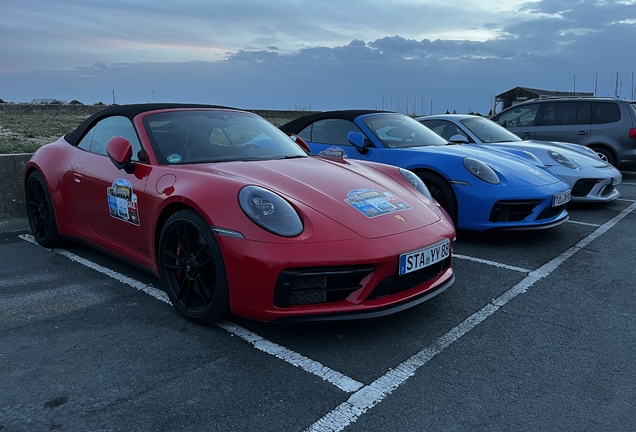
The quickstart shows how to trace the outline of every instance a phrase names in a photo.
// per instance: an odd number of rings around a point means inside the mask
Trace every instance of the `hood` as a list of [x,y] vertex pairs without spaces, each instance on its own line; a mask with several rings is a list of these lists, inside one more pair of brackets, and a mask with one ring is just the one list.
[[[542,186],[561,182],[561,179],[555,176],[544,169],[537,166],[534,162],[501,149],[494,148],[488,145],[454,145],[422,147],[416,148],[428,153],[436,153],[442,155],[452,155],[462,160],[467,157],[476,159],[488,165],[502,177],[502,185],[510,187]],[[459,172],[465,173],[467,181],[471,182],[475,177],[462,167]],[[462,180],[462,178],[450,178],[453,180]]]
[[387,176],[369,166],[354,161],[328,160],[312,157],[295,159],[252,162],[231,162],[210,164],[192,165],[191,170],[205,172],[214,175],[233,178],[246,185],[258,185],[275,192],[286,198],[302,210],[303,205],[311,208],[365,238],[377,238],[417,229],[439,221],[441,217],[441,213],[413,188]]

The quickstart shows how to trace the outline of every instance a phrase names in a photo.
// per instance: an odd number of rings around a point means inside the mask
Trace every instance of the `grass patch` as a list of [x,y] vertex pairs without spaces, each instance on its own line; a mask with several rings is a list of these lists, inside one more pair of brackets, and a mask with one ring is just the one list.
[[6,110],[0,110],[0,154],[32,153],[44,144],[55,141],[60,137],[75,129],[84,119],[88,118],[90,114],[48,112],[30,112]]

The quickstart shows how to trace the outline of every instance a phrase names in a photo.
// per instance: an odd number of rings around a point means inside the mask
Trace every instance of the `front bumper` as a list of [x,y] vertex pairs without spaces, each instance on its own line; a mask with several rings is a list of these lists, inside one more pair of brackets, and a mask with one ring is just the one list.
[[[404,276],[398,276],[398,256],[447,239],[452,242],[456,232],[451,223],[444,218],[433,225],[394,235],[372,239],[356,239],[326,242],[305,243],[301,242],[268,243],[218,236],[226,268],[230,295],[230,308],[234,314],[262,321],[317,321],[355,319],[386,315],[418,304],[449,287],[454,279],[452,264],[452,255],[441,262]],[[317,289],[303,290],[311,282],[311,276],[323,277],[327,273],[334,274],[333,292],[321,293]],[[296,293],[291,287],[296,273],[308,277],[301,282],[306,285]],[[344,294],[337,292],[338,284],[345,289]],[[354,276],[346,276],[349,269]],[[438,265],[436,269],[429,268]]]

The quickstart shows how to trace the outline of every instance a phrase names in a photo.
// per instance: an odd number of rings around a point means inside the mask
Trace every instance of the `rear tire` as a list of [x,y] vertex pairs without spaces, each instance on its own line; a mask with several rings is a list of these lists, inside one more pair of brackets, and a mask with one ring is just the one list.
[[26,201],[27,216],[32,234],[36,241],[42,246],[48,248],[54,248],[60,246],[62,241],[57,229],[56,219],[52,202],[49,190],[45,180],[40,172],[34,171],[28,178],[25,191]]
[[227,317],[230,313],[228,284],[226,272],[221,251],[214,234],[205,219],[194,210],[187,209],[176,212],[168,219],[162,231],[159,242],[158,259],[162,279],[167,285],[167,293],[175,308],[188,320],[201,325],[206,325]]
[[454,225],[457,226],[458,212],[458,207],[456,197],[450,184],[441,176],[432,172],[418,172],[417,174],[425,184],[429,190],[432,196],[448,214],[451,218]]

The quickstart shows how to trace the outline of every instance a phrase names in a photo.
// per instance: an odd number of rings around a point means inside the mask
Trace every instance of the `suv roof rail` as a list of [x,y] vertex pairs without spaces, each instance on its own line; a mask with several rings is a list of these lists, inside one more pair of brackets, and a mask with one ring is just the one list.
[[537,98],[531,99],[534,100],[559,99],[610,99],[615,100],[620,98],[608,96],[582,96],[584,95],[576,96],[568,96],[548,95],[541,95]]

